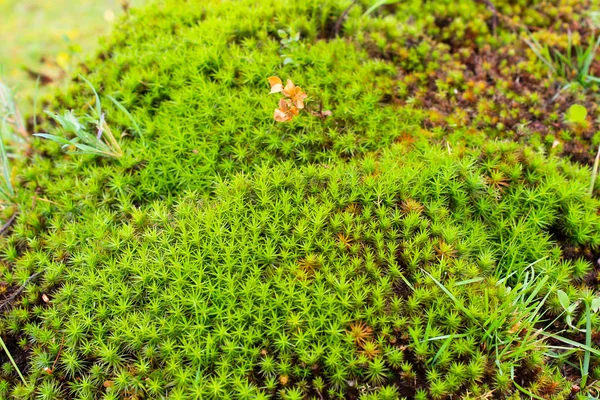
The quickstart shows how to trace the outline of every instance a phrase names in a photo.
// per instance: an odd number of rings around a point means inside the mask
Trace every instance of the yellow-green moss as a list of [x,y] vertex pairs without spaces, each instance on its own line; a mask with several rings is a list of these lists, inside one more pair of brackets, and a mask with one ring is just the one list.
[[[124,104],[144,129],[144,138],[134,134],[127,116],[106,102],[107,122],[128,132],[120,139],[125,155],[117,160],[65,154],[55,143],[35,140],[31,158],[16,167],[18,217],[8,236],[2,239],[0,277],[12,290],[40,271],[0,323],[0,331],[18,355],[25,356],[26,386],[20,383],[4,358],[2,395],[20,398],[284,398],[443,398],[493,393],[500,398],[518,394],[517,385],[542,398],[567,398],[577,376],[562,374],[561,365],[576,358],[550,361],[541,328],[553,333],[565,327],[561,318],[550,324],[562,311],[555,292],[558,287],[577,297],[595,272],[589,261],[600,244],[598,201],[588,196],[590,171],[515,143],[485,141],[485,131],[460,139],[476,149],[454,140],[441,146],[427,142],[443,137],[440,130],[426,131],[430,110],[404,104],[397,96],[402,89],[397,60],[375,58],[369,41],[379,34],[385,47],[403,34],[397,23],[410,21],[412,12],[432,37],[460,39],[460,46],[496,44],[488,26],[474,20],[466,25],[480,39],[457,35],[458,27],[434,29],[436,13],[467,13],[467,5],[489,16],[480,3],[428,5],[419,12],[416,4],[384,7],[365,18],[362,3],[352,8],[338,38],[334,38],[335,23],[350,3],[345,1],[261,2],[195,2],[163,1],[129,13],[98,57],[81,68],[104,99],[112,95]],[[268,95],[267,77],[273,75],[290,78],[333,115],[322,119],[303,114],[290,123],[276,124],[271,117],[278,98]],[[85,110],[95,101],[86,85],[78,81],[52,101],[52,107]],[[420,46],[417,54],[436,54],[445,62],[452,60],[446,45]],[[300,34],[300,40],[281,43],[279,30]]]

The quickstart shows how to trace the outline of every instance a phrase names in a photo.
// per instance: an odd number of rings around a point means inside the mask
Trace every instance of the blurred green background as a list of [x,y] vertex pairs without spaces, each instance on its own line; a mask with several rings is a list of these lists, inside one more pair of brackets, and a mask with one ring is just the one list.
[[29,105],[35,93],[37,75],[41,76],[38,95],[42,96],[51,91],[57,86],[63,84],[79,61],[93,53],[100,37],[110,32],[112,23],[122,15],[128,7],[142,2],[142,0],[0,0],[0,79],[12,88],[23,111],[31,110]]

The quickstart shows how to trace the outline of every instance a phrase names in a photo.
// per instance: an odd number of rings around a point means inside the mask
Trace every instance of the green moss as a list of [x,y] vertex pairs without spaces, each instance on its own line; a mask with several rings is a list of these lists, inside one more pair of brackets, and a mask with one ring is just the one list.
[[[495,40],[487,25],[470,17],[483,10],[470,2],[430,4],[418,12],[418,3],[383,7],[371,17],[362,17],[360,4],[352,9],[338,39],[331,32],[349,1],[284,3],[267,0],[256,2],[160,2],[131,12],[97,58],[81,68],[105,100],[110,94],[124,104],[144,129],[143,137],[133,134],[128,116],[106,101],[107,121],[116,133],[122,126],[123,158],[109,159],[64,154],[56,143],[35,140],[31,158],[16,167],[18,216],[9,236],[0,238],[0,278],[12,290],[38,271],[15,306],[0,321],[0,330],[21,354],[29,385],[21,385],[7,366],[0,372],[13,398],[306,398],[443,398],[497,393],[499,397],[519,396],[514,382],[541,397],[565,397],[575,378],[560,375],[560,364],[574,359],[548,360],[541,327],[553,333],[565,326],[548,324],[562,312],[554,291],[559,288],[575,296],[595,272],[589,262],[600,245],[599,200],[588,197],[589,171],[515,143],[486,141],[487,130],[474,130],[468,109],[446,116],[427,106],[428,83],[433,82],[456,101],[456,90],[470,90],[473,96],[498,94],[533,107],[540,98],[511,92],[507,80],[492,88],[470,83],[459,64],[468,55],[464,44],[500,43],[512,34],[501,28]],[[290,78],[333,115],[324,119],[303,115],[284,125],[272,121],[278,98],[268,94],[268,75]],[[85,111],[95,103],[87,85],[78,81],[51,101],[52,107]],[[483,120],[499,127],[520,115],[490,101],[479,103]],[[514,14],[546,28],[549,23],[512,4]],[[456,125],[455,136],[446,137],[442,126],[427,125],[447,117]],[[299,40],[281,42],[280,31],[301,33]],[[420,17],[414,25],[399,29],[398,22],[410,20],[409,11]],[[442,78],[432,74],[448,64],[455,66]],[[431,40],[416,35],[422,26]],[[441,20],[462,15],[447,26]],[[397,97],[413,95],[412,104]],[[427,143],[444,138],[444,146]]]
[[[109,206],[87,207],[82,217],[64,215],[43,233],[44,249],[24,251],[20,259],[36,259],[47,272],[37,290],[52,292],[51,306],[30,322],[18,320],[16,309],[10,313],[34,353],[29,378],[44,383],[44,394],[59,390],[66,396],[96,396],[105,391],[119,397],[144,394],[152,398],[180,389],[183,397],[218,398],[280,392],[282,398],[313,393],[319,380],[321,393],[351,393],[371,386],[392,385],[383,394],[427,388],[435,398],[474,390],[484,382],[495,390],[512,391],[510,380],[488,378],[495,365],[494,340],[481,336],[494,320],[496,340],[522,344],[524,351],[497,358],[507,374],[511,368],[524,368],[540,349],[531,336],[533,325],[514,330],[515,318],[535,318],[530,311],[519,309],[505,315],[514,299],[505,286],[518,284],[529,269],[548,280],[538,295],[543,297],[553,286],[568,287],[573,264],[562,261],[553,241],[558,237],[565,242],[597,246],[600,241],[597,202],[586,197],[587,182],[579,170],[503,143],[458,156],[425,145],[408,151],[402,146],[342,166],[308,166],[299,170],[290,161],[273,168],[259,167],[253,175],[238,174],[216,185],[209,200],[193,190],[174,198],[121,209]],[[450,289],[462,308],[453,303],[433,279]],[[417,380],[392,378],[408,370],[417,371]],[[43,373],[63,349],[52,377]],[[505,187],[494,182],[500,172],[511,184]],[[430,340],[450,334],[462,341]],[[60,272],[60,282],[48,282],[55,270]],[[358,335],[352,333],[357,324],[364,324]],[[15,233],[9,240],[21,240]]]
[[[395,140],[418,131],[419,112],[394,106],[382,107],[396,71],[384,62],[371,59],[368,54],[345,40],[315,41],[317,37],[326,36],[345,4],[340,2],[277,6],[268,2],[249,10],[234,3],[215,7],[188,4],[185,8],[161,6],[132,15],[106,47],[105,57],[112,61],[89,64],[87,76],[102,95],[112,95],[122,102],[144,126],[150,145],[133,145],[123,161],[132,167],[144,162],[132,179],[137,198],[149,198],[185,188],[207,190],[217,176],[239,171],[250,171],[256,163],[273,163],[280,159],[295,159],[300,163],[341,161],[389,145]],[[275,124],[272,115],[279,99],[268,95],[267,77],[272,75],[291,79],[308,93],[313,103],[336,112],[324,122],[316,118],[302,117],[289,124]],[[300,32],[300,40],[289,54],[295,61],[284,66],[277,30],[290,27]],[[79,108],[88,101],[89,91],[77,85],[65,96],[59,98],[57,107]],[[124,126],[130,125],[125,116],[107,106],[111,120]]]

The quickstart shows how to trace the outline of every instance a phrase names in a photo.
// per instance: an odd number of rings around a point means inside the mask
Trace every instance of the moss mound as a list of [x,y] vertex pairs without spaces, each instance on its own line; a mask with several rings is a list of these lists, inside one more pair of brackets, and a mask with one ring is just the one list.
[[[131,111],[144,127],[151,145],[144,147],[136,145],[128,156],[130,164],[147,163],[134,178],[138,198],[147,198],[187,188],[206,190],[217,176],[239,171],[251,171],[255,164],[270,163],[283,159],[294,159],[300,164],[344,160],[389,145],[399,138],[414,136],[418,131],[419,112],[399,107],[381,107],[386,92],[383,88],[390,83],[396,71],[385,63],[371,58],[368,52],[343,39],[327,40],[336,19],[348,4],[344,2],[313,2],[283,5],[270,1],[258,4],[209,2],[182,6],[178,2],[147,9],[131,16],[106,46],[98,61],[88,65],[86,75],[100,92],[116,97]],[[279,74],[284,80],[290,78],[308,93],[313,104],[323,104],[324,109],[335,109],[334,115],[324,121],[317,118],[297,118],[293,123],[274,125],[272,115],[279,99],[268,93],[266,77]],[[90,89],[81,84],[73,87],[70,94],[57,100],[60,106],[79,109],[90,100]],[[300,39],[287,45],[280,44],[279,29],[300,33]],[[129,121],[116,113],[114,121],[128,127]],[[286,57],[294,60],[284,66]]]
[[[22,334],[32,349],[30,376],[36,384],[14,390],[19,396],[35,390],[57,397],[94,398],[105,392],[108,398],[138,397],[201,398],[265,398],[278,393],[283,398],[372,395],[378,398],[414,397],[443,398],[460,394],[510,393],[514,388],[509,378],[512,371],[534,371],[518,382],[545,394],[543,385],[562,379],[549,368],[539,369],[543,353],[536,334],[536,303],[514,304],[517,295],[529,295],[522,283],[526,276],[542,283],[536,295],[544,298],[554,285],[566,289],[573,278],[582,278],[589,268],[562,261],[550,231],[573,243],[596,244],[600,241],[597,203],[585,197],[586,181],[560,171],[565,163],[547,162],[512,145],[502,144],[464,155],[449,155],[445,149],[417,148],[408,152],[397,146],[381,155],[337,167],[309,166],[299,170],[289,162],[275,168],[259,168],[252,176],[240,175],[216,186],[211,200],[204,200],[195,192],[125,210],[103,208],[71,221],[63,217],[44,236],[42,249],[27,251],[17,263],[43,264],[47,282],[55,275],[64,282],[52,295],[52,307],[34,307],[33,317],[16,308],[4,322],[4,328]],[[61,352],[51,377],[43,371]],[[543,309],[556,313],[556,306]]]
[[[418,3],[384,7],[365,17],[360,4],[350,8],[345,24],[337,25],[349,2],[194,2],[164,1],[130,13],[96,59],[81,67],[103,98],[112,95],[126,106],[143,127],[143,138],[130,133],[120,138],[125,155],[118,160],[65,154],[52,142],[35,141],[30,160],[18,166],[17,220],[3,241],[0,275],[7,300],[24,283],[28,283],[17,304],[0,319],[0,331],[28,379],[23,385],[4,357],[0,393],[17,398],[241,398],[406,398],[427,399],[527,396],[568,398],[578,377],[571,369],[580,353],[548,360],[548,335],[565,328],[556,289],[588,299],[598,274],[589,262],[600,245],[599,201],[588,196],[589,171],[515,143],[485,141],[487,130],[465,137],[469,122],[444,147],[427,142],[447,139],[443,130],[429,129],[431,109],[405,104],[398,58],[384,55],[401,49],[384,48],[378,57],[373,51],[379,34],[389,43],[399,37],[398,24],[416,15],[414,24],[447,46],[513,43],[516,38],[503,26],[496,43],[490,26],[473,21],[462,36],[442,21],[458,11],[448,2],[418,10]],[[324,120],[305,115],[283,125],[272,122],[277,99],[268,94],[266,76],[289,77],[308,92],[312,104],[334,112]],[[51,102],[56,108],[92,108],[94,99],[85,84],[78,82]],[[114,126],[131,124],[126,115],[106,102],[107,120]],[[516,18],[529,19],[530,13],[506,5]],[[482,4],[464,1],[481,14],[492,17]]]

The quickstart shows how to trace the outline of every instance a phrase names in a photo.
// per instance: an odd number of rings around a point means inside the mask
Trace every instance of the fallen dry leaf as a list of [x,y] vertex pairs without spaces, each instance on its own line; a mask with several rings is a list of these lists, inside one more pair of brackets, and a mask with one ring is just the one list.
[[277,76],[273,76],[268,78],[269,83],[271,87],[271,89],[270,93],[275,93],[282,92],[284,88],[283,89],[283,84],[282,80],[278,77]]

